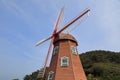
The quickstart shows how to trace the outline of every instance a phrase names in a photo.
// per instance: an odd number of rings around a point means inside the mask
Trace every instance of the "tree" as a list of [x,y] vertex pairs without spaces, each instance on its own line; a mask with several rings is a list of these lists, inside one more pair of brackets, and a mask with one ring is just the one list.
[[16,79],[12,79],[15,80],[19,80],[17,77]]

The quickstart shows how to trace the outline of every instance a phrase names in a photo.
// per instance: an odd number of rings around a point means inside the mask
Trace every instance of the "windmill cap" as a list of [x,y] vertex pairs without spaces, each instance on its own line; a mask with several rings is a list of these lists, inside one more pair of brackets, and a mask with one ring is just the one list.
[[78,45],[77,41],[73,36],[69,34],[62,33],[57,35],[56,36],[54,40],[54,44],[57,42],[65,40],[69,40],[75,42],[76,44],[77,45]]

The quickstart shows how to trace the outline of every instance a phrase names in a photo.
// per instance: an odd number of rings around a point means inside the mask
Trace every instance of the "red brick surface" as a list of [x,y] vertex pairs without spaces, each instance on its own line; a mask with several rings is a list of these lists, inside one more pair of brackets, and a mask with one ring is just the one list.
[[[74,37],[68,34],[63,34],[61,35],[56,37],[55,41],[54,42],[54,46],[59,46],[59,52],[57,54],[53,55],[51,61],[50,66],[48,71],[48,75],[50,71],[53,71],[54,73],[53,80],[87,80],[82,66],[78,53],[77,51],[77,54],[72,54],[72,52],[71,47],[74,46],[76,47],[77,46],[77,42]],[[61,57],[65,57],[64,56],[69,58],[69,66],[65,67],[62,67],[61,64]]]

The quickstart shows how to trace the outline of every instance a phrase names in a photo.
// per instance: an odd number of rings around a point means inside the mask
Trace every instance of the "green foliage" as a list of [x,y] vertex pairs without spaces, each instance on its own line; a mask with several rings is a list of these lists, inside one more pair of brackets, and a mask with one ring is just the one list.
[[36,71],[29,75],[26,75],[24,78],[24,80],[37,80],[37,75],[38,77],[39,70]]
[[20,80],[17,78],[15,79],[11,79],[14,80]]
[[[24,80],[42,80],[42,74],[40,74],[41,73],[43,72],[43,68],[40,69],[40,70],[38,70],[29,75],[27,75],[24,77]],[[46,72],[45,72],[45,75],[44,78],[46,78],[46,73],[48,69],[48,67],[46,67]],[[39,74],[39,75],[38,75]]]
[[120,80],[120,67],[119,69],[120,65],[120,53],[112,52],[108,51],[104,51],[98,50],[100,51],[92,51],[81,54],[80,56],[85,72],[87,76],[88,74],[88,80],[89,80],[89,74],[93,75],[94,76],[93,79],[90,80],[94,80],[96,78],[98,80]]

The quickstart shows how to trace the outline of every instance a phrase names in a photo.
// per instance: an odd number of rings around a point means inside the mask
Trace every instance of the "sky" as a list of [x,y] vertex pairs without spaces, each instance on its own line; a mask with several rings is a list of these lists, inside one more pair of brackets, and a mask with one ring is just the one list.
[[43,67],[43,66],[47,52],[50,41],[48,41],[38,47],[35,47],[36,42],[51,35],[53,31],[59,11],[64,5],[65,8],[63,16],[62,14],[62,19],[58,27],[62,27],[87,8],[90,8],[90,12],[88,16],[80,22],[79,21],[72,26],[74,26],[79,23],[76,28],[69,32],[71,34],[77,39],[79,46],[78,44],[78,49],[79,53],[81,53],[93,50],[107,50],[111,51],[120,52],[120,0],[0,0],[0,80],[11,80],[17,78],[21,80],[23,80],[23,78],[26,74],[30,74],[34,71],[38,70]]

